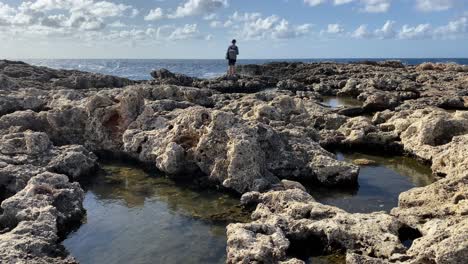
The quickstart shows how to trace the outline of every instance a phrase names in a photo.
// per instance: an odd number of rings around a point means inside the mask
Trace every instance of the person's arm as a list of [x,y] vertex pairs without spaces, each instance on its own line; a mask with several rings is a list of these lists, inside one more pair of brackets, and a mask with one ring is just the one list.
[[239,54],[239,49],[236,45],[236,52],[238,56]]

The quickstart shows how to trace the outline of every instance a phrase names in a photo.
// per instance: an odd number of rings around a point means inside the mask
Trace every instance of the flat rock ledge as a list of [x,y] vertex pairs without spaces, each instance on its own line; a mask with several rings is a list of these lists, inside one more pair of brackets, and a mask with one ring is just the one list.
[[[33,66],[20,62],[0,61],[0,263],[77,263],[58,243],[71,226],[81,220],[85,214],[82,204],[84,193],[77,181],[91,176],[98,165],[95,153],[128,156],[176,178],[202,179],[210,185],[242,194],[241,202],[247,206],[256,206],[250,223],[228,225],[227,263],[304,263],[300,258],[309,254],[346,253],[346,263],[463,263],[468,257],[468,187],[468,117],[467,113],[468,77],[466,66],[450,64],[424,64],[417,66],[405,66],[398,62],[365,62],[353,64],[321,63],[278,63],[242,66],[238,77],[203,80],[161,70],[152,73],[154,80],[137,82],[121,78],[82,72],[57,70]],[[331,186],[356,184],[360,167],[336,159],[334,154],[326,150],[333,148],[379,150],[410,155],[429,163],[440,180],[426,187],[412,189],[400,195],[399,206],[389,213],[353,214],[317,202],[305,190],[301,183]],[[361,107],[330,107],[322,103],[322,96],[350,96],[363,102]],[[409,240],[414,240],[409,248],[403,245]]]

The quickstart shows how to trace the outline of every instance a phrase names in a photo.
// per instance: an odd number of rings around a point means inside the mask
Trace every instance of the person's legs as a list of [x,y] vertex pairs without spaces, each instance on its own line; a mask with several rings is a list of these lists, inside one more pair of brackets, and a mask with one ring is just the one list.
[[232,60],[229,60],[228,65],[228,76],[231,76],[232,74]]
[[235,76],[236,74],[236,67],[234,62],[234,65],[232,67],[232,75]]

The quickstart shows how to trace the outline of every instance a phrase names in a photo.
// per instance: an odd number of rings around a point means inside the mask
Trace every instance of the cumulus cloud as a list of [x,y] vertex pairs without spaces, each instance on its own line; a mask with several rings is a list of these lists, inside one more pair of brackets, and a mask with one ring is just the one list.
[[351,36],[354,38],[362,39],[364,38],[368,38],[372,37],[371,31],[370,33],[367,26],[368,25],[360,25],[355,31],[351,33]]
[[397,34],[395,27],[396,22],[388,20],[382,27],[382,28],[375,30],[374,34],[377,38],[384,39],[389,39],[394,38]]
[[304,24],[296,26],[291,26],[287,20],[283,19],[281,19],[281,20],[278,24],[274,26],[272,33],[272,37],[275,39],[288,39],[301,37],[306,35],[310,32],[311,26],[310,24]]
[[7,4],[0,2],[0,17],[5,17],[13,15],[15,13],[15,9],[11,7]]
[[358,0],[304,0],[304,4],[305,3],[310,6],[317,6],[321,4],[327,3],[331,3],[334,5],[342,5],[357,1]]
[[[352,32],[344,34],[359,39],[368,39],[372,38],[379,39],[403,39],[407,40],[418,39],[451,39],[468,38],[468,14],[467,14],[447,23],[446,25],[438,26],[436,27],[428,23],[423,24],[411,25],[404,24],[401,28],[397,29],[395,21],[388,20],[382,27],[374,30],[369,30],[367,25],[362,25]],[[330,24],[326,30],[322,30],[322,32],[328,31],[330,27]]]
[[391,4],[391,0],[304,0],[304,4],[305,3],[310,6],[316,6],[329,2],[334,4],[335,5],[341,5],[348,4],[353,2],[357,2],[361,7],[358,9],[363,12],[374,13],[378,13],[387,12],[389,9]]
[[389,10],[390,6],[390,1],[392,0],[363,0],[359,1],[361,2],[363,6],[360,10],[364,12],[373,13],[381,13],[386,12]]
[[224,27],[224,25],[221,21],[215,20],[214,20],[209,23],[210,27],[215,28],[220,28]]
[[[199,32],[197,24],[188,24],[181,26],[172,25],[162,26],[155,28],[142,25],[134,26],[123,24],[118,18],[135,16],[139,11],[131,6],[108,1],[92,0],[36,0],[24,2],[15,8],[0,2],[0,30],[3,36],[30,38],[36,40],[46,37],[57,37],[90,41],[106,40],[139,41],[172,41],[192,39],[209,39],[213,37],[205,37]],[[149,11],[143,18],[147,21],[153,21],[166,17],[162,9],[156,8]],[[189,8],[191,2],[197,10],[205,9],[211,11],[203,2],[208,1],[189,1]],[[222,1],[224,6],[227,1]],[[194,11],[196,13],[201,11]]]
[[197,24],[187,24],[182,27],[177,28],[169,35],[168,39],[171,40],[182,40],[198,38],[200,37],[200,31],[199,33]]
[[23,2],[17,7],[13,8],[4,4],[0,3],[0,23],[25,32],[26,33],[33,30],[41,29],[41,31],[58,32],[62,34],[66,32],[73,33],[73,29],[87,31],[100,30],[106,27],[106,19],[127,15],[132,16],[138,11],[129,5],[121,4],[105,1],[83,0],[38,0]]
[[102,18],[105,17],[111,17],[123,15],[125,11],[135,12],[130,5],[121,4],[117,4],[112,2],[105,1],[83,0],[37,0],[32,2],[24,2],[19,6],[19,10],[26,12],[30,11],[33,12],[42,12],[56,10],[67,10],[71,13],[86,13],[90,15],[98,16]]
[[217,10],[223,7],[228,7],[228,0],[187,0],[185,3],[177,7],[176,11],[172,14],[169,15],[169,18],[178,18],[182,17],[202,15],[211,14]]
[[438,11],[442,11],[447,10],[453,7],[455,3],[454,4],[454,0],[416,0],[416,8],[421,11],[425,12]]
[[395,26],[396,22],[388,20],[385,23],[382,27],[377,29],[373,31],[368,29],[368,25],[361,25],[354,31],[350,33],[351,37],[359,39],[372,38],[384,39],[388,39],[395,38],[397,35],[397,31],[396,33]]
[[404,39],[423,39],[432,37],[432,28],[430,24],[421,24],[414,26],[404,25],[400,32],[398,34],[399,38]]
[[149,21],[153,21],[162,19],[164,16],[163,10],[160,8],[156,8],[156,9],[149,10],[151,11],[144,17],[144,20]]
[[250,40],[269,39],[288,39],[301,37],[310,33],[312,25],[311,24],[291,25],[287,20],[276,15],[273,15],[265,17],[259,13],[243,13],[235,12],[227,21],[223,23],[224,27],[232,28],[234,32],[233,33],[239,38]]
[[329,24],[327,28],[327,31],[325,32],[335,34],[344,32],[344,29],[342,25],[338,24]]
[[126,25],[119,20],[118,20],[116,21],[115,21],[109,24],[110,27],[115,28],[119,28],[126,27]]
[[468,34],[468,16],[463,16],[465,17],[460,17],[460,18],[453,21],[450,21],[447,25],[443,26],[441,26],[435,29],[434,32],[435,37],[442,38],[454,38],[461,37],[467,34]]
[[325,30],[321,30],[320,33],[322,35],[340,35],[345,32],[344,26],[340,24],[328,24],[326,29]]
[[304,0],[304,2],[310,6],[316,6],[324,3],[328,1],[326,0]]
[[350,3],[354,1],[355,0],[334,0],[334,5],[341,5]]
[[[50,36],[74,39],[122,39],[157,41],[178,41],[190,39],[211,40],[214,36],[200,33],[200,26],[196,24],[166,25],[154,28],[150,25],[140,24],[133,26],[130,20],[125,19],[125,25],[121,22],[125,18],[132,17],[139,13],[133,6],[104,0],[33,0],[25,1],[18,5],[8,5],[0,0],[0,35],[4,38],[17,38],[46,39]],[[212,28],[220,28],[237,38],[248,40],[256,40],[267,39],[280,40],[298,38],[314,34],[311,24],[295,24],[277,15],[265,15],[253,12],[236,12],[226,18],[215,12],[219,9],[228,6],[228,0],[183,0],[181,4],[173,9],[164,10],[160,8],[142,11],[142,18],[146,21],[154,21],[166,18],[172,18],[192,16],[199,16],[200,23],[206,24]],[[325,25],[323,29],[316,32],[317,36],[336,38],[383,39],[449,39],[468,38],[468,14],[466,14],[444,24],[434,24],[425,23],[409,25],[399,25],[394,21],[387,21],[382,25],[361,25],[351,31],[346,31],[344,25],[338,23]],[[313,6],[325,3],[335,5],[352,4],[355,10],[378,13],[388,11],[392,0],[302,0],[307,4]],[[455,4],[454,0],[414,0],[419,10],[424,11],[439,11],[451,8]],[[173,22],[179,23],[178,19]]]
[[102,40],[107,41],[113,41],[128,42],[137,41],[142,44],[150,42],[153,43],[161,43],[169,41],[174,41],[189,40],[193,39],[198,40],[211,40],[212,36],[210,35],[204,36],[199,32],[197,24],[187,24],[179,27],[174,25],[165,25],[157,27],[148,26],[147,28],[137,28],[118,30],[112,30],[104,35],[94,31],[84,33],[82,38],[94,41]]
[[214,20],[218,18],[218,15],[214,13],[206,15],[202,18],[205,20],[209,20],[208,21]]

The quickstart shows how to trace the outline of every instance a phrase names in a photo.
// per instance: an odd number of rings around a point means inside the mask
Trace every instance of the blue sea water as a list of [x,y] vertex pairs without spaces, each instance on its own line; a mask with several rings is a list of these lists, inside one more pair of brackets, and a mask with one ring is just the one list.
[[[151,79],[150,72],[155,69],[165,68],[171,71],[201,78],[208,78],[220,76],[225,73],[227,66],[226,60],[187,60],[165,59],[26,59],[25,62],[40,66],[45,66],[58,69],[72,69],[113,75],[127,78],[135,80],[144,80]],[[331,61],[343,63],[367,60],[377,61],[386,60],[385,58],[375,59],[358,58],[354,59],[276,59],[272,60],[260,59],[247,59],[238,61],[239,64],[262,64],[270,62],[288,61],[289,62],[310,62]],[[408,65],[413,65],[425,62],[451,62],[468,65],[468,58],[419,58],[417,59],[404,58],[397,59]]]

